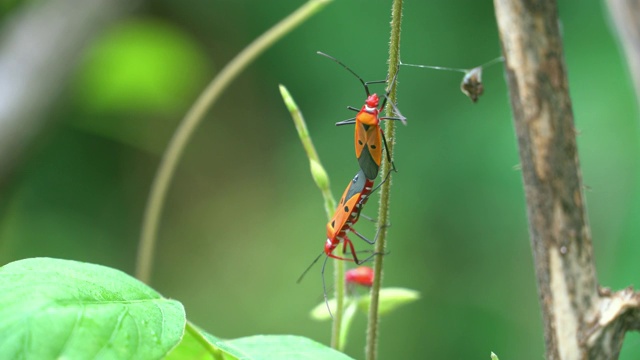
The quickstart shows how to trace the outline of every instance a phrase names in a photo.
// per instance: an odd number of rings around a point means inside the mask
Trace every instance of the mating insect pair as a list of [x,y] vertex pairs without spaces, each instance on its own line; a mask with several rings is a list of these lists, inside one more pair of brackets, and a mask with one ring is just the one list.
[[[359,220],[360,214],[371,193],[379,188],[388,178],[391,172],[389,171],[382,182],[374,189],[374,180],[377,178],[382,159],[383,143],[387,156],[387,160],[392,166],[392,170],[396,170],[389,153],[385,136],[380,126],[380,120],[397,120],[406,124],[406,118],[402,116],[393,103],[389,102],[397,116],[380,116],[380,112],[387,103],[391,85],[383,96],[382,102],[376,93],[371,94],[368,85],[378,83],[386,83],[386,80],[366,82],[347,66],[338,60],[326,54],[317,52],[321,55],[327,57],[342,66],[356,77],[362,83],[367,96],[364,106],[360,109],[349,106],[348,109],[358,112],[355,117],[336,123],[337,126],[351,124],[355,124],[355,151],[360,169],[345,190],[333,217],[327,224],[327,239],[324,249],[305,271],[298,280],[299,283],[308,270],[324,255],[326,256],[321,270],[325,301],[330,312],[327,299],[324,272],[328,258],[332,258],[340,260],[353,261],[359,265],[380,254],[375,252],[363,260],[359,260],[353,244],[348,237],[348,232],[352,232],[369,244],[375,244],[380,231],[380,227],[372,241],[368,239],[353,228],[354,224]],[[343,255],[349,253],[350,257],[339,256],[333,252],[342,244]],[[390,85],[396,80],[395,76]]]

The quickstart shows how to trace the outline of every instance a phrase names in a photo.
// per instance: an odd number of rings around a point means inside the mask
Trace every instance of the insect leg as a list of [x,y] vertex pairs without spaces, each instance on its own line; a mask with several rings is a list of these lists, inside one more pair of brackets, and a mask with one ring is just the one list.
[[355,118],[350,118],[336,123],[335,125],[338,126],[344,125],[355,124],[356,121]]
[[327,309],[332,319],[333,317],[333,316],[329,306],[326,288],[324,273],[327,261],[329,257],[326,257],[322,267],[321,273],[323,286],[323,291],[325,303],[327,307]]

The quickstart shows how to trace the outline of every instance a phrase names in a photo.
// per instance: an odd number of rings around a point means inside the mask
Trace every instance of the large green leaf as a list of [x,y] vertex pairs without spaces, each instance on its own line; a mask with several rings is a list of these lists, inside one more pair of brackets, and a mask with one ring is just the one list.
[[184,332],[185,316],[183,307],[178,301],[165,299],[151,288],[122,272],[107,267],[73,261],[45,258],[37,258],[13,262],[0,268],[0,359],[52,359],[61,358],[76,359],[95,358],[120,359],[124,358],[147,359],[162,358],[179,342]]

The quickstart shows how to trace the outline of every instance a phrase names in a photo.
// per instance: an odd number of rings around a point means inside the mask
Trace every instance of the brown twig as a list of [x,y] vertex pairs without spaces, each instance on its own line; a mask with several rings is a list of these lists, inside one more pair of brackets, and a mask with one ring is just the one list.
[[502,45],[522,168],[531,242],[544,324],[547,359],[615,359],[620,351],[625,331],[638,325],[631,325],[638,310],[638,296],[630,288],[613,294],[599,291],[593,257],[593,251],[587,217],[577,150],[574,122],[555,0],[494,0],[495,8]]

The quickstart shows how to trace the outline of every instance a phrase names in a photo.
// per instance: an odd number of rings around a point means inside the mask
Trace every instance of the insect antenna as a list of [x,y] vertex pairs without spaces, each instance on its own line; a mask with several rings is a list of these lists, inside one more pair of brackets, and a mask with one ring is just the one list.
[[308,267],[300,276],[296,282],[296,283],[300,283],[307,272],[311,269],[324,253],[324,251],[318,255]]
[[379,80],[366,82],[356,73],[350,68],[342,62],[339,60],[325,53],[318,51],[317,50],[317,54],[328,58],[332,60],[340,65],[355,76],[362,84],[364,86],[367,96],[370,96],[370,93],[368,85],[371,84],[383,83],[387,81],[388,80]]

